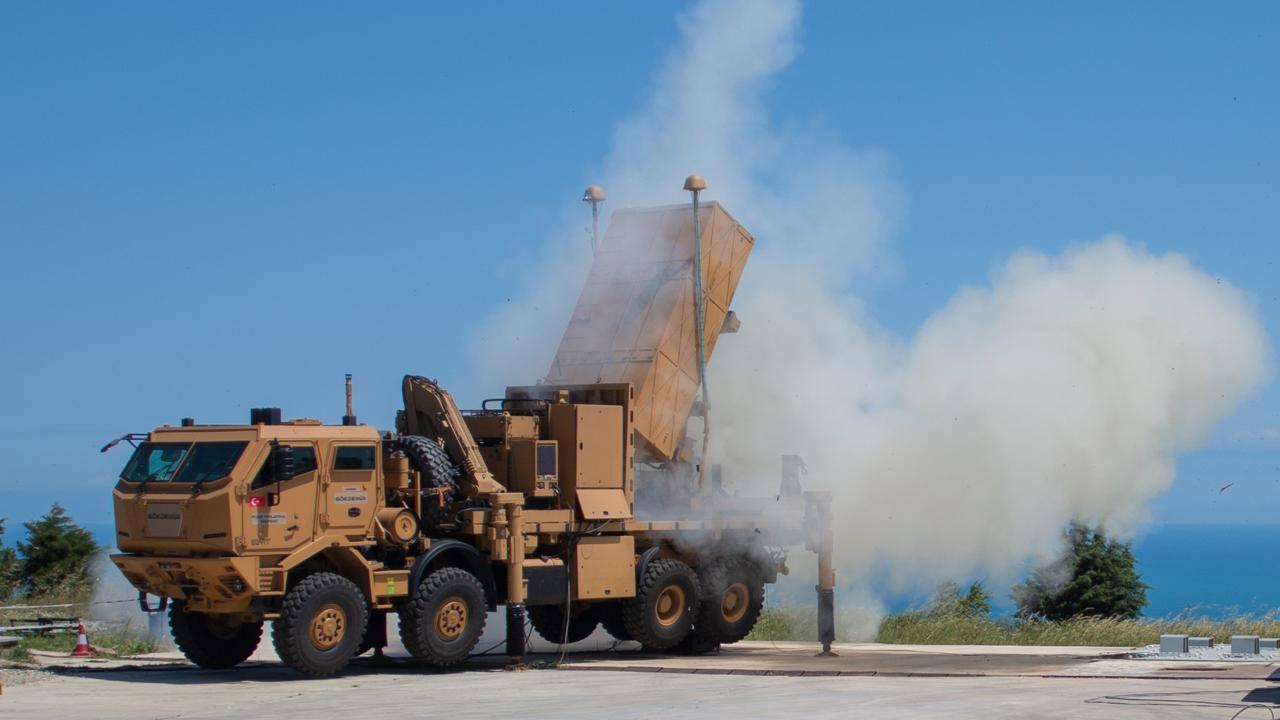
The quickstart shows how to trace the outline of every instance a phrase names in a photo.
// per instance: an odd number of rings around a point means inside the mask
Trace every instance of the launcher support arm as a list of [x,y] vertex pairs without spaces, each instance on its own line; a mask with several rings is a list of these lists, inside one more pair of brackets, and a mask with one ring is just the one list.
[[450,458],[463,471],[462,486],[467,497],[473,498],[494,493],[503,493],[507,489],[500,485],[488,469],[475,440],[464,420],[461,412],[450,394],[433,380],[417,376],[405,376],[403,385],[405,434],[425,436],[441,439]]

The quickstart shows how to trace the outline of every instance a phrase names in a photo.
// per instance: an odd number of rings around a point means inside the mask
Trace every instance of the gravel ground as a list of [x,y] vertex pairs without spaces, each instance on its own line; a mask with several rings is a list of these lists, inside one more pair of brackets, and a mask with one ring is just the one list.
[[53,673],[47,671],[35,669],[28,669],[12,667],[0,667],[0,681],[6,687],[35,683],[54,677]]

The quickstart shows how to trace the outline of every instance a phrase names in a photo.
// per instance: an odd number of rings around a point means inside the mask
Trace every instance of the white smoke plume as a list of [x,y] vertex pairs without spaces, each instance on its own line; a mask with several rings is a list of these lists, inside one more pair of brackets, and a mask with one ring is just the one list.
[[[741,331],[720,343],[708,372],[714,406],[712,461],[724,464],[726,477],[775,490],[781,453],[800,453],[811,470],[810,482],[835,491],[839,562],[851,584],[876,563],[885,563],[903,587],[926,588],[941,580],[1006,574],[1028,559],[1053,554],[1064,524],[1075,518],[1123,533],[1140,526],[1147,503],[1173,482],[1176,455],[1202,443],[1215,424],[1268,377],[1267,337],[1249,298],[1177,255],[1151,252],[1114,235],[1052,257],[1026,250],[997,267],[986,286],[962,289],[911,338],[896,337],[868,318],[857,293],[878,275],[896,274],[888,244],[905,203],[887,155],[851,147],[820,126],[779,127],[766,106],[767,91],[799,51],[800,5],[787,0],[748,2],[705,0],[680,17],[681,39],[660,67],[649,103],[619,125],[600,178],[614,207],[688,201],[679,183],[690,172],[702,173],[710,185],[706,198],[721,201],[758,239],[733,305],[743,322]],[[488,376],[500,383],[531,382],[545,372],[570,313],[589,254],[579,220],[549,243],[546,256],[562,282],[533,286],[495,315],[476,338]]]
[[[90,565],[88,573],[92,581],[93,592],[88,610],[88,619],[116,627],[122,627],[147,634],[150,639],[160,647],[170,647],[172,643],[168,630],[167,614],[160,614],[156,620],[149,614],[143,613],[137,601],[138,592],[112,563],[106,551],[96,554]],[[152,596],[149,601],[157,604],[158,599]]]
[[[901,349],[859,331],[855,319],[839,314],[837,300],[811,291],[801,297],[752,294],[740,307],[744,327],[714,376],[721,431],[718,455],[744,473],[772,465],[782,450],[798,451],[835,492],[840,564],[856,574],[881,561],[904,587],[919,589],[950,578],[1006,574],[1030,557],[1051,557],[1069,520],[1099,523],[1124,536],[1143,522],[1145,505],[1174,481],[1176,455],[1203,442],[1216,423],[1267,376],[1266,341],[1256,312],[1241,292],[1198,270],[1178,254],[1154,255],[1117,236],[1052,257],[1028,250],[1018,254],[996,272],[989,287],[964,289],[927,321],[913,341]],[[819,303],[817,316],[795,302]]]

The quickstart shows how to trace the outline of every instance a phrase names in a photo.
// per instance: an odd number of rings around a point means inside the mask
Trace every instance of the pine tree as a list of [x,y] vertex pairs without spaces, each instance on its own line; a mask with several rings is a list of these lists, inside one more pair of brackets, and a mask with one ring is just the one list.
[[1067,530],[1068,552],[1061,560],[1033,571],[1031,577],[1012,589],[1012,598],[1017,605],[1019,617],[1059,620],[1080,616],[1138,618],[1147,602],[1146,595],[1147,585],[1141,581],[1130,545],[1106,537],[1102,531],[1074,523]]
[[[20,564],[14,549],[0,546],[0,601],[8,601],[16,591],[20,575]],[[0,539],[4,534],[4,519],[0,517]]]
[[67,590],[76,591],[84,589],[88,583],[87,571],[90,561],[99,549],[89,532],[73,523],[60,504],[54,503],[50,511],[38,520],[24,523],[27,533],[27,541],[17,543],[21,559],[21,585],[31,594],[38,595]]

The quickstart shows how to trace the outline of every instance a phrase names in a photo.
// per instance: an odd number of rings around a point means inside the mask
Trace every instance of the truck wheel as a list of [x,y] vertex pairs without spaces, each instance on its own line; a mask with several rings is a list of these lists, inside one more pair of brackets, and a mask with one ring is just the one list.
[[667,650],[677,646],[691,631],[699,606],[699,585],[694,571],[685,563],[670,559],[655,559],[646,566],[638,584],[636,597],[624,602],[623,619],[628,633],[648,649]]
[[398,440],[398,449],[404,452],[413,468],[420,473],[422,486],[420,490],[423,494],[422,515],[419,519],[422,529],[428,532],[435,529],[446,519],[450,507],[457,496],[460,472],[450,459],[447,453],[435,440],[420,436],[401,436]]
[[409,600],[400,610],[400,633],[403,644],[414,658],[437,667],[445,667],[458,664],[467,658],[479,640],[485,624],[487,608],[483,586],[473,574],[459,568],[447,567],[432,572],[418,586]]
[[[528,607],[528,616],[535,631],[548,642],[559,644],[566,640],[564,608],[558,604]],[[591,607],[584,607],[577,613],[570,616],[567,629],[567,643],[571,644],[585,639],[593,633],[599,623],[598,617]]]
[[623,603],[615,601],[598,604],[596,608],[596,613],[600,621],[601,626],[617,641],[628,641],[633,639],[627,630],[623,617]]
[[285,595],[279,619],[274,622],[272,634],[277,653],[286,665],[304,674],[317,677],[333,675],[339,672],[348,664],[364,637],[368,620],[367,601],[358,587],[348,579],[331,572],[318,572],[304,578]]
[[208,669],[224,669],[233,667],[250,657],[259,645],[263,628],[263,622],[238,623],[230,621],[231,615],[208,614],[186,610],[185,602],[174,598],[171,602],[169,623],[174,642],[184,655],[197,666]]
[[712,643],[729,644],[743,639],[749,634],[759,618],[763,604],[764,584],[749,563],[739,560],[729,560],[716,563],[705,569],[701,577],[701,608],[694,630],[695,635]]

